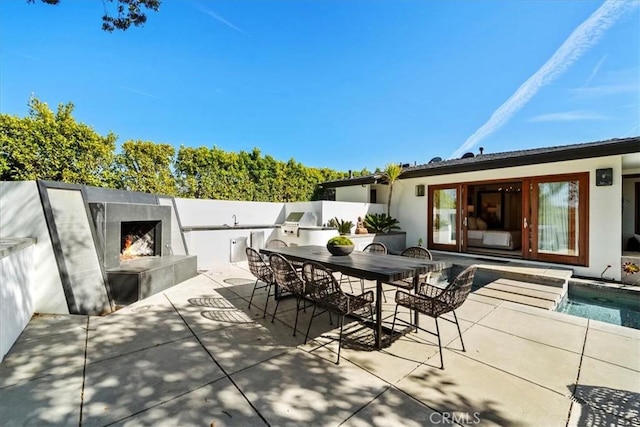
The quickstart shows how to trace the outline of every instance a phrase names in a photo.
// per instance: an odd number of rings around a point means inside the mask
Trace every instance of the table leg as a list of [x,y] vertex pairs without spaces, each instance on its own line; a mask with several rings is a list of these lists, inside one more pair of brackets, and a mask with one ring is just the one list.
[[[419,276],[415,275],[413,278],[414,289],[414,293],[417,294],[419,291]],[[419,314],[417,310],[414,310],[414,323],[417,328],[419,325]]]
[[375,326],[376,330],[375,339],[375,345],[377,349],[382,349],[382,342],[381,338],[382,332],[382,282],[378,279],[376,289],[376,315]]

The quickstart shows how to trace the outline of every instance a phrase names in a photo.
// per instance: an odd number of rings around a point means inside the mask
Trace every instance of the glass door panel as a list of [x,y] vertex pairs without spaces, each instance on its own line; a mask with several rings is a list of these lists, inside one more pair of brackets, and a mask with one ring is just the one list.
[[586,260],[586,242],[587,236],[586,223],[586,216],[588,197],[588,180],[586,176],[580,175],[555,178],[533,179],[531,198],[532,229],[531,234],[532,258],[536,259],[575,264],[584,264]]
[[565,181],[567,182],[538,183],[538,228],[537,232],[538,242],[538,253],[546,253],[578,256],[579,223],[578,218],[579,196],[579,183],[575,181]]
[[439,246],[445,249],[457,249],[458,243],[459,216],[458,209],[458,201],[460,192],[457,187],[441,188],[430,188],[429,197],[430,214],[429,223],[429,241],[430,247],[436,248]]

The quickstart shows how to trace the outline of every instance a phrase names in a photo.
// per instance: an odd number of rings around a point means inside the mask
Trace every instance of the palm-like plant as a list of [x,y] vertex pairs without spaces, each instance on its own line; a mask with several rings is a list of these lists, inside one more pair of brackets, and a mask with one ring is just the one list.
[[371,214],[367,214],[364,221],[364,224],[368,231],[374,233],[387,233],[392,230],[396,229],[400,229],[398,220],[389,216],[385,214],[380,214],[375,213]]
[[392,163],[387,164],[383,173],[388,183],[389,187],[388,199],[387,206],[387,212],[390,216],[390,208],[394,183],[395,183],[402,173],[403,171],[402,167],[398,164]]
[[337,228],[340,235],[341,234],[342,235],[351,233],[351,229],[353,226],[353,222],[351,221],[340,220],[336,217],[329,221],[329,225]]

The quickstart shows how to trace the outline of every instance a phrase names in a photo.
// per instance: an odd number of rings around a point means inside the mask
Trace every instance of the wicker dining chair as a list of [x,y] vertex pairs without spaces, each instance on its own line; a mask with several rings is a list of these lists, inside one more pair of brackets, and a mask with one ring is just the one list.
[[[428,249],[418,246],[413,246],[406,249],[402,251],[400,255],[402,256],[420,259],[432,260],[433,258],[431,253]],[[394,286],[405,289],[412,290],[414,286],[413,282],[414,278],[412,277],[387,283]],[[429,282],[431,276],[431,272],[419,276],[419,283]]]
[[[274,284],[274,276],[271,268],[265,261],[258,251],[250,247],[246,247],[246,254],[250,271],[256,278],[256,279],[249,302],[249,308],[251,307],[252,301],[256,290],[266,288],[267,292],[267,296],[263,312],[263,318],[265,318],[272,285]],[[261,281],[264,285],[258,285]]]
[[[305,337],[305,345],[307,341],[312,323],[314,317],[319,315],[327,311],[338,315],[340,328],[338,354],[336,364],[339,364],[344,325],[344,320],[345,316],[352,314],[364,308],[368,308],[371,319],[373,322],[373,313],[372,304],[374,300],[372,291],[363,292],[361,295],[355,295],[343,292],[332,272],[323,266],[313,262],[306,262],[303,266],[303,276],[305,280],[307,296],[313,301],[314,306]],[[321,312],[316,314],[316,308],[320,307]]]
[[267,248],[281,248],[288,247],[288,245],[285,241],[277,239],[273,239],[269,241],[268,241],[265,246]]
[[[275,283],[280,287],[282,291],[288,292],[296,297],[296,316],[294,326],[293,336],[296,335],[297,324],[301,305],[305,297],[305,284],[303,278],[290,262],[280,254],[271,254],[269,257],[269,263],[273,273]],[[281,299],[277,298],[277,303],[272,318],[273,324]]]
[[[477,267],[472,265],[464,270],[459,274],[444,288],[442,288],[425,283],[422,284],[418,293],[414,294],[402,290],[398,290],[395,297],[396,305],[392,327],[394,329],[396,321],[402,322],[416,328],[437,336],[440,355],[441,369],[444,369],[441,341],[438,322],[438,318],[449,312],[453,313],[453,321],[444,317],[441,318],[456,324],[461,342],[462,346],[462,351],[466,351],[462,337],[458,319],[454,311],[464,303],[470,292]],[[416,325],[412,321],[412,311],[426,315],[435,319],[436,333],[427,330]],[[409,322],[397,318],[399,307],[405,307],[410,309]]]
[[[377,242],[372,242],[367,245],[363,248],[362,252],[366,252],[380,254],[388,254],[387,247],[383,243]],[[351,276],[345,275],[341,273],[339,282],[342,286],[342,284],[345,280],[348,282],[352,293],[353,289],[351,278]],[[364,279],[360,278],[361,292],[364,293]],[[386,295],[385,297],[385,303],[386,301]]]

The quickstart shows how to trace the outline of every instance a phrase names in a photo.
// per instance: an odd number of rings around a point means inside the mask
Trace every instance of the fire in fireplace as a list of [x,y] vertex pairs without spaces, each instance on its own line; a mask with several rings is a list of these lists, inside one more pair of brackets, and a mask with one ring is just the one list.
[[146,256],[154,256],[159,252],[157,246],[156,235],[157,229],[161,223],[160,221],[132,221],[121,223],[121,245],[120,260],[124,261]]

